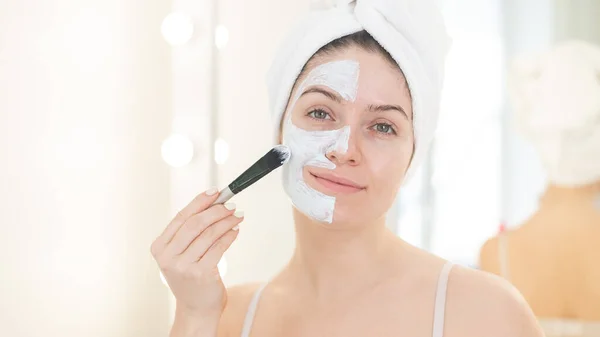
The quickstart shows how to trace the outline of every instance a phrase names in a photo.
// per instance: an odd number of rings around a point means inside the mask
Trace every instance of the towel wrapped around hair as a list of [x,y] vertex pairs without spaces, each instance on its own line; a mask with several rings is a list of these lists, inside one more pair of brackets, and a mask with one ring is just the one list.
[[549,181],[557,185],[570,186],[582,186],[600,181],[600,47],[584,41],[571,40],[559,43],[545,52],[521,55],[514,60],[509,76],[509,92],[515,111],[517,129],[534,144],[541,158]]

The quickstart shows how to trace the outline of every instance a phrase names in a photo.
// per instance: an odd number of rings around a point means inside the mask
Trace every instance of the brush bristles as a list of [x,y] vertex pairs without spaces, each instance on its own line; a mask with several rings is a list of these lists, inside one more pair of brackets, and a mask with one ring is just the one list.
[[277,145],[271,150],[278,154],[278,159],[281,165],[285,163],[289,160],[291,156],[291,153],[290,148],[284,145]]

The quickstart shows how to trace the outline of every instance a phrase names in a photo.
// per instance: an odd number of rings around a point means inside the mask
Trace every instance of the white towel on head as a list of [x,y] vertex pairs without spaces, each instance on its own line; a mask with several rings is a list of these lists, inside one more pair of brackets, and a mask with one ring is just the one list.
[[267,77],[270,104],[275,124],[275,135],[279,134],[280,122],[288,101],[293,86],[301,70],[314,53],[333,40],[365,29],[382,47],[388,51],[404,72],[412,97],[414,136],[415,134],[415,152],[405,180],[412,176],[418,164],[425,158],[436,129],[443,82],[445,59],[450,46],[450,39],[446,32],[441,13],[432,0],[339,0],[335,6],[324,10],[313,11],[297,25],[282,43],[269,71]]
[[508,84],[509,94],[515,109],[515,125],[522,135],[532,141],[539,154],[545,169],[548,180],[554,184],[565,186],[579,186],[597,182],[600,178],[600,102],[600,47],[584,41],[571,40],[561,42],[544,52],[520,55],[515,59],[511,68]]

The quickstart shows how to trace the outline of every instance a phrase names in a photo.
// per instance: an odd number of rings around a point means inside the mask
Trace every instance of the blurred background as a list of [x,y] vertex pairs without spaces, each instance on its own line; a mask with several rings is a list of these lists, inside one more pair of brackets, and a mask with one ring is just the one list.
[[[310,0],[193,0],[155,1],[125,0],[1,0],[0,5],[0,335],[15,337],[46,336],[167,336],[174,303],[149,252],[150,244],[172,218],[193,196],[211,186],[223,187],[271,146],[271,125],[264,77],[275,49],[286,30],[309,8]],[[506,92],[506,72],[512,58],[522,53],[544,50],[554,43],[567,38],[577,38],[600,44],[600,0],[440,0],[453,43],[449,59],[439,132],[431,155],[415,180],[403,189],[388,219],[390,227],[409,242],[455,262],[476,267],[481,246],[502,228],[516,227],[536,210],[538,198],[545,186],[545,174],[531,145],[513,130]],[[284,264],[294,248],[291,209],[276,172],[235,199],[236,204],[247,214],[238,239],[220,264],[227,285],[266,280]]]

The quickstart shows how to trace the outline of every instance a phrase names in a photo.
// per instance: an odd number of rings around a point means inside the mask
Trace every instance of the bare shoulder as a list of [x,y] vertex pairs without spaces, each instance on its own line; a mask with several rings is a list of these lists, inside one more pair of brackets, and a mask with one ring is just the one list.
[[543,337],[542,332],[533,313],[519,292],[507,281],[493,274],[455,265],[449,276],[447,295],[445,328],[446,336],[488,336]]
[[250,283],[233,286],[227,289],[227,303],[220,322],[219,333],[219,337],[234,337],[241,336],[242,325],[251,301],[256,291],[261,287],[262,283]]

